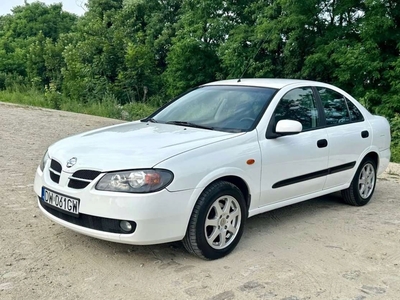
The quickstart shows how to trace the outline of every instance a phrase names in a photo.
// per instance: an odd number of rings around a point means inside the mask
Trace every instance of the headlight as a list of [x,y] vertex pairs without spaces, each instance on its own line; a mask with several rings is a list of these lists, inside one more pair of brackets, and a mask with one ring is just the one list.
[[146,170],[137,170],[123,171],[108,173],[100,179],[96,186],[97,190],[121,192],[138,193],[146,193],[158,191],[164,188],[169,185],[172,181],[173,177],[173,173],[167,170],[157,169],[150,169]]
[[49,158],[48,152],[47,150],[43,157],[41,161],[39,166],[41,171],[43,172],[45,166]]

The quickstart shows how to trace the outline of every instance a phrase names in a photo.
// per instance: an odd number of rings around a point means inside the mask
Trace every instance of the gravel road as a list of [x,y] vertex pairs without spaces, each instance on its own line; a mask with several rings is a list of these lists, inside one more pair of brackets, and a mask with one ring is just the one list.
[[133,246],[107,242],[80,235],[53,223],[40,213],[32,188],[35,170],[47,146],[61,138],[91,129],[120,122],[115,120],[65,112],[33,108],[0,103],[0,299],[210,299],[217,300],[240,299],[271,299],[288,300],[311,299],[347,299],[351,300],[374,299],[400,299],[400,199],[399,166],[392,163],[390,171],[378,180],[375,195],[371,203],[361,209],[343,204],[337,195],[326,196],[260,215],[248,220],[243,238],[234,252],[225,258],[215,261],[204,261],[187,254],[180,243],[174,243],[151,246]]

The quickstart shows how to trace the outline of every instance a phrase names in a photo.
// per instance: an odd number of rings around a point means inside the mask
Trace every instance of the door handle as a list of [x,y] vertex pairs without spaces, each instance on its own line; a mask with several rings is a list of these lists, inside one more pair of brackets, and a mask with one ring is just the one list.
[[368,138],[369,136],[369,132],[366,130],[365,130],[361,132],[361,137],[364,138]]
[[327,146],[328,145],[328,141],[325,139],[320,139],[322,140],[318,140],[317,143],[318,148],[323,148]]

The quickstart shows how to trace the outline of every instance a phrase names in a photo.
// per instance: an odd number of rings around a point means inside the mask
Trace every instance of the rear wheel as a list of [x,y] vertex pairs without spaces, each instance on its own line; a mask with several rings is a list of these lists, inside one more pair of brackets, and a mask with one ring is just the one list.
[[186,249],[191,253],[206,259],[218,259],[228,254],[235,248],[239,241],[243,232],[244,225],[247,215],[245,201],[242,193],[238,187],[229,182],[222,181],[218,181],[213,183],[205,189],[199,198],[193,210],[191,217],[183,243]]
[[342,196],[345,202],[351,205],[356,206],[362,206],[368,203],[372,197],[375,189],[376,179],[376,164],[372,159],[366,158],[360,165],[348,189],[342,191]]

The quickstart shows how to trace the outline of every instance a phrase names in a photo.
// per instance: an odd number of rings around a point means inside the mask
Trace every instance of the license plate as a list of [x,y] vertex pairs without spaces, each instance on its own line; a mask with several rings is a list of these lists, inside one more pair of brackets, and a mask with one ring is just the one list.
[[44,187],[42,189],[42,201],[46,204],[54,208],[63,212],[77,216],[79,215],[79,199],[70,197],[50,190]]

